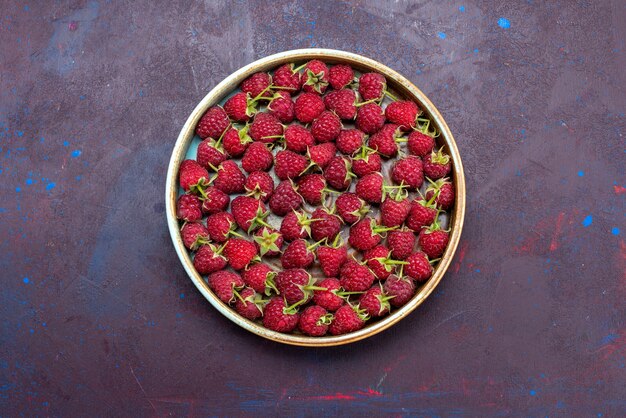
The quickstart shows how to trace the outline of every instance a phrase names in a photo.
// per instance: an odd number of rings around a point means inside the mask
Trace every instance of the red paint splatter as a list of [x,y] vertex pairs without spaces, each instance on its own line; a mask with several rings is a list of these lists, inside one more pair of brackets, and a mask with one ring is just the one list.
[[555,229],[549,249],[551,252],[557,250],[559,245],[558,240],[559,236],[561,232],[562,224],[565,214],[564,212],[560,212],[558,216],[556,222]]
[[467,248],[467,243],[463,242],[459,251],[458,259],[454,267],[454,271],[456,274],[459,270],[461,266],[465,256]]
[[626,188],[622,186],[614,185],[614,190],[615,194],[620,195],[624,193],[626,193]]
[[370,388],[364,391],[360,390],[352,393],[345,393],[337,392],[333,394],[324,395],[310,396],[303,398],[305,400],[354,400],[361,397],[379,397],[384,395],[380,392]]

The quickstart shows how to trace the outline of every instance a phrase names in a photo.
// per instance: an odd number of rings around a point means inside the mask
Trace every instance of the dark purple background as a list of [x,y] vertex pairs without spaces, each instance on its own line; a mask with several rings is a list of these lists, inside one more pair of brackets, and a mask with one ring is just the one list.
[[[191,6],[185,1],[152,2],[0,2],[0,268],[1,273],[0,415],[85,415],[263,415],[317,416],[321,415],[616,416],[626,414],[626,338],[625,151],[624,147],[626,6],[623,1],[436,1],[381,3],[373,0],[344,3],[330,1],[210,2]],[[440,109],[455,136],[464,162],[468,189],[467,215],[462,239],[453,264],[433,296],[408,318],[380,335],[350,346],[319,350],[276,345],[237,328],[212,308],[194,288],[175,255],[164,220],[165,169],[177,134],[193,107],[216,83],[241,66],[275,52],[304,47],[336,48],[368,55],[405,75],[424,91]]]

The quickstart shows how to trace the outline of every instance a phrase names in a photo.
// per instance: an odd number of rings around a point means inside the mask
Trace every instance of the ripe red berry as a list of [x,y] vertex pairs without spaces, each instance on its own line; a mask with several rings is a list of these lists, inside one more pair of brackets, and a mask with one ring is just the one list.
[[199,164],[204,167],[207,168],[211,166],[216,167],[223,161],[227,159],[227,155],[222,151],[222,146],[212,139],[208,138],[200,143],[197,148],[197,155],[196,159]]
[[354,193],[343,193],[335,200],[335,207],[338,214],[346,224],[354,224],[369,212],[369,206],[365,204],[365,202]]
[[267,108],[270,114],[277,118],[281,123],[285,124],[289,124],[294,120],[295,116],[294,104],[289,93],[283,90],[275,93]]
[[423,252],[419,251],[410,255],[406,260],[408,263],[405,268],[404,271],[408,276],[415,280],[419,282],[423,282],[432,276],[433,269],[429,262],[428,257]]
[[312,93],[302,93],[296,98],[294,107],[295,115],[298,121],[304,124],[307,124],[312,122],[326,109],[323,100],[319,95]]
[[291,62],[290,64],[285,64],[275,70],[273,77],[273,83],[275,86],[284,88],[292,94],[296,94],[300,90],[301,82],[301,75],[298,71],[294,71],[294,66]]
[[435,195],[434,201],[435,205],[439,208],[443,210],[449,210],[454,203],[455,195],[453,183],[449,182],[447,178],[443,178],[435,181],[432,185],[427,188],[426,193],[426,200],[431,201]]
[[240,86],[241,91],[245,93],[249,93],[252,98],[256,98],[257,96],[262,95],[261,97],[271,98],[272,94],[269,90],[269,88],[272,83],[272,77],[267,73],[263,72],[259,72],[252,75],[242,82]]
[[412,279],[405,277],[401,278],[396,275],[390,275],[385,281],[383,285],[383,290],[389,297],[393,297],[389,301],[392,306],[396,307],[400,307],[407,303],[413,296],[415,292],[415,286]]
[[227,208],[230,202],[230,198],[227,194],[215,187],[208,187],[205,191],[205,195],[204,199],[202,203],[202,210],[204,214],[211,214],[223,211]]
[[394,196],[389,196],[381,202],[380,211],[380,223],[384,226],[390,227],[401,226],[405,221],[411,208],[411,203],[405,193],[400,192]]
[[319,206],[312,214],[312,219],[316,219],[311,226],[311,235],[314,241],[320,241],[325,239],[329,242],[335,239],[341,230],[342,224],[341,219],[337,216],[331,213],[325,208]]
[[221,248],[218,248],[210,244],[200,246],[194,256],[193,263],[194,267],[199,274],[206,275],[224,269],[227,265],[227,261],[225,257],[221,255]]
[[359,307],[365,311],[370,317],[382,317],[390,311],[390,301],[392,297],[386,295],[383,290],[382,285],[378,284],[373,286],[364,293],[359,299]]
[[322,204],[326,194],[326,179],[320,174],[307,174],[298,181],[298,192],[308,204],[315,206]]
[[376,100],[380,99],[384,95],[386,88],[386,80],[384,76],[378,73],[371,72],[362,74],[359,79],[359,85],[358,90],[363,100],[367,101],[376,99]]
[[364,251],[368,250],[379,244],[382,238],[380,234],[393,228],[379,227],[373,218],[366,217],[350,227],[349,244],[357,250]]
[[349,292],[355,292],[364,291],[371,287],[376,278],[373,272],[365,265],[358,262],[353,259],[349,259],[343,265],[340,272],[340,282],[342,287]]
[[416,232],[420,232],[422,228],[431,225],[435,220],[437,213],[436,209],[432,207],[432,205],[422,199],[416,200],[411,203],[411,208],[407,217],[406,222],[407,227]]
[[300,302],[305,303],[313,297],[313,292],[317,287],[315,285],[315,281],[307,271],[301,268],[288,268],[281,271],[275,276],[275,281],[276,287],[287,303],[292,304]]
[[257,112],[256,101],[252,99],[248,93],[243,92],[239,92],[228,98],[224,105],[224,109],[230,119],[236,122],[247,122]]
[[302,77],[302,91],[311,93],[315,92],[321,94],[325,92],[328,86],[329,70],[325,63],[318,60],[311,60],[304,66],[304,73]]
[[240,298],[236,298],[234,307],[238,314],[248,319],[253,320],[260,318],[263,314],[263,311],[266,301],[262,299],[261,295],[250,288],[245,288],[239,292]]
[[272,143],[283,136],[283,126],[276,117],[268,113],[257,113],[255,116],[253,121],[249,127],[249,135],[254,141],[258,141],[266,143]]
[[264,226],[256,231],[253,238],[261,255],[270,257],[275,256],[281,253],[281,250],[284,239],[280,232],[272,228]]
[[343,89],[341,90],[334,91],[325,95],[323,101],[327,109],[335,113],[341,120],[354,120],[357,114],[357,110],[356,101],[357,101],[356,94],[353,90],[347,89]]
[[395,269],[395,267],[398,263],[390,258],[390,249],[382,245],[378,245],[373,248],[365,252],[363,256],[363,260],[376,277],[377,279],[382,280],[386,279]]
[[324,143],[322,144],[315,145],[309,148],[307,153],[311,162],[323,170],[327,167],[332,160],[336,153],[336,148],[334,143]]
[[354,77],[354,73],[352,69],[349,65],[342,64],[338,64],[331,67],[329,71],[329,82],[333,89],[337,90],[342,89],[348,85],[353,81]]
[[297,124],[293,124],[288,126],[285,130],[284,135],[285,141],[285,145],[288,150],[299,153],[303,153],[307,151],[308,147],[315,145],[315,140],[313,136],[309,130],[302,126]]
[[316,337],[320,337],[326,334],[328,327],[332,320],[333,316],[326,311],[327,310],[317,305],[313,305],[306,308],[302,313],[300,317],[298,327],[303,334]]
[[207,229],[208,235],[212,241],[219,243],[227,241],[232,231],[233,231],[238,227],[232,214],[228,212],[219,212],[209,216],[207,219]]
[[257,171],[250,173],[245,182],[244,186],[248,196],[251,196],[264,202],[268,201],[274,189],[274,181],[268,173],[264,171]]
[[207,282],[209,287],[223,303],[231,304],[235,299],[235,293],[244,287],[244,283],[240,276],[232,271],[223,270],[211,274],[208,278]]
[[345,190],[349,188],[353,175],[350,171],[351,165],[351,161],[349,157],[336,156],[332,159],[324,170],[324,175],[328,184],[338,190]]
[[300,176],[307,167],[308,165],[308,161],[306,157],[289,150],[281,150],[275,154],[275,162],[274,171],[277,177],[281,180],[294,179]]
[[252,197],[242,195],[234,198],[231,204],[231,212],[238,226],[249,233],[267,224],[264,219],[269,215],[269,211],[267,211],[263,202]]
[[261,142],[255,142],[249,145],[242,159],[241,164],[242,167],[246,172],[251,173],[257,171],[268,171],[272,166],[274,162],[274,157],[267,145]]
[[285,333],[289,332],[296,328],[300,315],[297,311],[288,309],[285,301],[282,297],[276,296],[271,299],[265,307],[263,318],[263,325],[264,327],[274,331]]
[[341,286],[339,280],[335,278],[326,278],[318,283],[317,285],[320,289],[314,291],[313,302],[318,305],[324,308],[328,311],[333,312],[340,308],[345,303],[345,299],[341,295]]
[[281,264],[284,269],[304,268],[305,269],[313,263],[315,257],[312,251],[314,245],[308,245],[308,241],[301,239],[297,239],[288,244],[281,257]]
[[450,156],[446,154],[441,149],[436,152],[434,151],[424,157],[423,164],[423,171],[426,176],[433,180],[436,180],[445,177],[450,173],[451,169]]
[[423,229],[419,235],[418,242],[423,252],[431,259],[433,259],[441,257],[447,246],[449,239],[448,232],[441,230],[438,224],[434,223],[431,227]]
[[190,222],[194,222],[198,221],[202,219],[202,202],[197,196],[188,194],[183,194],[178,198],[177,203],[177,218],[184,221]]
[[252,140],[248,134],[248,125],[247,125],[239,131],[235,128],[231,128],[224,134],[223,141],[223,146],[228,155],[234,158],[238,158],[244,154],[247,148],[248,144],[252,142]]
[[399,125],[401,130],[408,131],[416,127],[416,120],[420,110],[417,105],[412,101],[395,101],[388,105],[385,110],[385,114],[388,121],[395,124]]
[[257,255],[257,248],[254,243],[244,239],[238,238],[229,238],[224,249],[224,254],[228,260],[230,266],[235,270],[241,270],[250,264]]
[[273,290],[278,293],[274,283],[274,278],[277,274],[267,263],[259,262],[261,263],[256,263],[249,266],[242,272],[242,278],[245,284],[253,289],[257,292],[263,294],[268,294]]
[[357,129],[343,129],[339,134],[336,140],[336,146],[338,150],[342,153],[347,155],[351,155],[357,152],[362,146],[364,142],[365,138],[365,134]]
[[356,126],[362,131],[367,134],[373,134],[380,130],[383,126],[386,120],[384,112],[380,106],[375,103],[369,103],[358,108],[356,120]]
[[269,201],[270,210],[275,214],[279,216],[284,216],[293,210],[298,209],[303,203],[303,199],[297,192],[293,184],[290,180],[285,180],[280,182],[272,194]]
[[416,239],[415,234],[410,230],[405,228],[400,230],[390,231],[387,238],[387,244],[391,252],[391,256],[395,259],[400,260],[404,260],[412,253]]
[[226,160],[218,167],[217,176],[215,177],[213,185],[218,189],[227,194],[233,194],[242,193],[244,190],[245,176],[241,171],[238,165],[233,160]]
[[375,133],[369,138],[368,143],[369,148],[376,150],[381,155],[387,158],[391,158],[396,156],[398,152],[398,147],[397,140],[400,133],[398,125],[392,124],[385,124],[379,131]]
[[352,169],[354,173],[357,177],[362,177],[368,174],[376,172],[380,172],[382,168],[382,160],[380,155],[376,151],[364,146],[358,154],[353,158],[352,163]]
[[311,129],[311,133],[318,143],[324,143],[334,141],[341,131],[342,125],[340,120],[335,113],[328,111],[324,111],[319,116],[312,124]]
[[414,156],[408,156],[394,162],[391,172],[392,181],[396,184],[403,184],[408,186],[409,190],[416,190],[422,186],[424,180],[422,160],[418,157]]
[[202,139],[209,137],[216,139],[220,138],[226,129],[229,127],[230,123],[228,116],[222,107],[218,106],[213,106],[207,110],[198,123],[195,131],[198,136]]
[[181,164],[179,170],[179,184],[186,192],[190,191],[195,194],[202,194],[209,183],[209,175],[206,169],[199,164],[194,160],[184,160]]
[[379,173],[372,173],[364,176],[357,182],[355,190],[356,194],[362,199],[368,203],[377,204],[381,202],[383,194],[383,176]]
[[409,134],[407,141],[407,147],[410,153],[417,156],[422,157],[426,156],[432,152],[435,144],[434,138],[430,136],[419,131],[414,131]]
[[181,236],[183,243],[185,247],[191,250],[196,250],[200,245],[209,244],[209,233],[206,228],[202,223],[198,222],[194,222],[192,223],[185,223],[181,229]]
[[337,246],[324,245],[317,248],[317,259],[323,272],[326,277],[337,277],[339,274],[342,266],[347,259],[347,247],[343,245]]
[[329,333],[333,335],[339,335],[357,331],[363,327],[369,317],[364,311],[347,304],[341,307],[335,312],[333,320],[328,329]]
[[291,211],[285,215],[282,221],[280,231],[286,241],[290,241],[309,238],[311,233],[311,223],[313,222],[305,212]]

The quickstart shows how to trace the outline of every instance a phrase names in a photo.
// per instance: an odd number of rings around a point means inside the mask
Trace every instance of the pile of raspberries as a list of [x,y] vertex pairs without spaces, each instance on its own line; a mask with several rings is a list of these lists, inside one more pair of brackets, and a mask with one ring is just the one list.
[[181,222],[182,242],[193,254],[193,265],[218,298],[243,317],[261,323],[265,328],[284,333],[295,332],[310,336],[338,335],[353,332],[408,302],[421,284],[429,279],[450,238],[443,226],[454,203],[454,187],[448,177],[451,171],[451,157],[435,146],[436,130],[432,130],[416,102],[396,99],[388,90],[385,76],[374,72],[358,74],[348,65],[329,66],[320,60],[312,60],[298,67],[290,62],[270,72],[253,73],[222,105],[208,108],[194,130],[200,140],[196,158],[182,161],[178,177],[183,192],[177,200],[177,215]]

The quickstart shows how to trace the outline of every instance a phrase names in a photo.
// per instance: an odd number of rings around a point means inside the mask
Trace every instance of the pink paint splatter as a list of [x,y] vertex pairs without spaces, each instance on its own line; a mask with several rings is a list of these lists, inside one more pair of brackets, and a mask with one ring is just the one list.
[[558,240],[559,236],[561,232],[561,227],[566,213],[562,212],[557,217],[555,229],[549,249],[551,252],[557,250],[559,245]]
[[467,248],[467,243],[463,242],[460,249],[459,250],[459,254],[457,262],[456,262],[454,267],[454,271],[456,274],[459,270],[461,266],[465,256]]
[[68,27],[69,31],[71,31],[72,32],[77,30],[78,28],[78,22],[76,21],[71,21],[70,23],[69,21]]
[[620,195],[624,193],[626,193],[626,188],[622,186],[614,185],[614,190],[615,194]]

